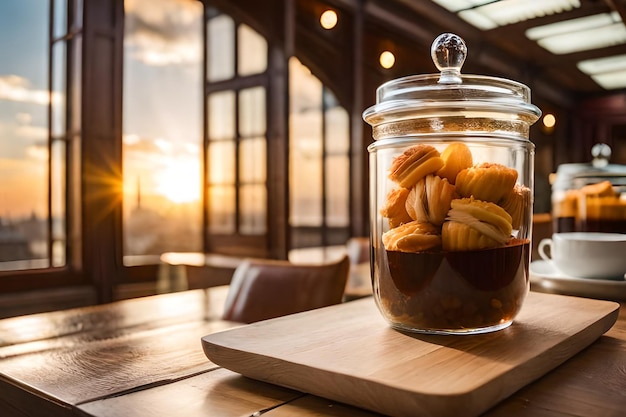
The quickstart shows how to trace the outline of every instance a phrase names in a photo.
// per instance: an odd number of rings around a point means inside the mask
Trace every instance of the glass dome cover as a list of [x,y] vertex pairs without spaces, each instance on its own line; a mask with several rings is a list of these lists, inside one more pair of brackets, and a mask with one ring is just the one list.
[[613,185],[623,187],[626,191],[626,165],[609,163],[612,152],[610,147],[606,144],[602,143],[598,143],[593,146],[591,153],[593,159],[589,162],[583,163],[568,163],[559,165],[557,169],[555,181],[552,186],[554,191],[572,189],[606,180],[610,181]]
[[541,116],[541,110],[531,103],[531,91],[526,85],[512,80],[490,76],[461,74],[461,68],[467,55],[467,48],[463,40],[455,34],[445,33],[435,39],[431,48],[431,56],[435,65],[441,73],[408,76],[392,80],[378,87],[376,94],[376,104],[364,111],[363,118],[373,127],[386,122],[407,118],[429,117],[462,111],[470,112],[476,116],[488,112],[491,118],[493,113],[505,118],[520,119],[532,124]]

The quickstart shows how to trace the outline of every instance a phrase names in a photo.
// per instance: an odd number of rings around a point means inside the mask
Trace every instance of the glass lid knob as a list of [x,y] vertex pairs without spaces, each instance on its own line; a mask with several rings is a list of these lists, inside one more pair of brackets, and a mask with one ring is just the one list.
[[445,33],[438,36],[433,42],[431,49],[431,56],[436,67],[441,73],[438,83],[443,84],[458,84],[462,82],[461,75],[461,68],[467,56],[467,46],[462,38],[452,33]]
[[609,163],[610,158],[612,153],[610,146],[604,143],[596,143],[592,148],[591,153],[593,158],[592,161],[592,166],[598,168],[606,167]]

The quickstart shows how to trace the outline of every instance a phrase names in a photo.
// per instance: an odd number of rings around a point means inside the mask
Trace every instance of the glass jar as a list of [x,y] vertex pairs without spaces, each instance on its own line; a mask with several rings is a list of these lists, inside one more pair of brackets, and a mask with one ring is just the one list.
[[603,143],[598,143],[592,147],[592,160],[588,163],[577,163],[563,164],[558,167],[552,187],[552,206],[553,232],[593,232],[626,233],[626,165],[610,164],[609,160],[612,152],[610,147]]
[[422,333],[453,334],[485,333],[508,327],[518,313],[529,290],[530,237],[532,220],[534,146],[529,140],[529,127],[540,117],[541,111],[530,103],[530,89],[523,84],[505,79],[460,73],[468,50],[464,41],[454,34],[442,34],[434,41],[431,50],[434,63],[442,73],[410,76],[390,81],[378,87],[376,104],[364,111],[363,117],[372,127],[374,141],[368,148],[370,159],[371,239],[373,243],[372,278],[375,301],[382,314],[394,328]]

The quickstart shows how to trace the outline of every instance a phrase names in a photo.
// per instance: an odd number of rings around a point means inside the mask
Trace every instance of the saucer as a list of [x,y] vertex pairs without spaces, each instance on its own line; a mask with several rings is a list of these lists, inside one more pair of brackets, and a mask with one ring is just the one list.
[[591,298],[615,300],[626,300],[626,279],[616,280],[582,278],[578,278],[569,276],[557,270],[550,262],[543,260],[537,260],[530,263],[530,275],[531,289],[535,291],[579,296]]

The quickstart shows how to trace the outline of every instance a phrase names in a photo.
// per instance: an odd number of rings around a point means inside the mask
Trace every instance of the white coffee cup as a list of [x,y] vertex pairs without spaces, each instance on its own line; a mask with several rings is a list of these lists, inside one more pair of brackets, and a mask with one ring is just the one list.
[[554,233],[551,238],[543,239],[538,246],[539,254],[543,259],[552,263],[556,269],[569,276],[584,278],[609,279],[623,279],[626,272],[626,234],[591,232],[572,232],[568,233]]

